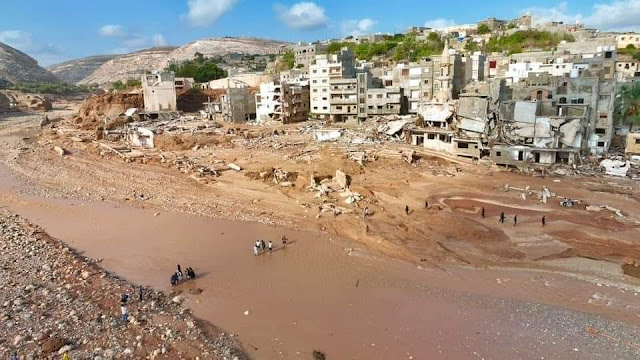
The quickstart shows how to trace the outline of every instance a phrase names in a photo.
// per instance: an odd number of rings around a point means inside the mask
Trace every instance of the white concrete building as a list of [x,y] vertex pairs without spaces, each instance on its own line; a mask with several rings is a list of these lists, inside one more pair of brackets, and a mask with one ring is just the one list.
[[315,64],[310,65],[309,78],[311,97],[310,101],[311,113],[325,117],[329,117],[331,109],[330,94],[332,79],[346,79],[355,77],[355,57],[353,51],[346,47],[341,50],[339,54],[317,55],[315,59]]
[[273,120],[280,120],[282,113],[282,86],[278,83],[271,82],[260,84],[260,92],[256,96],[256,120],[259,122],[265,122]]

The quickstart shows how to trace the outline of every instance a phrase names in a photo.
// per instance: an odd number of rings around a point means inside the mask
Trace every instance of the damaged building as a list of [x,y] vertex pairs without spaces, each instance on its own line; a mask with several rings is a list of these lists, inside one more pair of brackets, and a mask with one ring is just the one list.
[[257,122],[279,121],[285,124],[306,121],[309,115],[309,98],[309,86],[305,84],[269,82],[261,84],[259,93],[255,95],[256,111],[256,118]]
[[147,74],[143,75],[141,80],[144,100],[144,107],[146,111],[177,111],[177,98],[176,93],[175,78],[173,73],[165,72],[155,72],[152,74]]

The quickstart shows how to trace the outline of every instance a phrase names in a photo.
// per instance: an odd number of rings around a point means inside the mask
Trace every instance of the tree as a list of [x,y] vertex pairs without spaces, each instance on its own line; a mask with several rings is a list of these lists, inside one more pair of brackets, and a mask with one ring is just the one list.
[[227,76],[227,72],[218,66],[216,59],[204,57],[201,53],[196,53],[193,60],[182,61],[184,62],[170,64],[165,70],[174,72],[177,77],[181,77],[194,78],[195,81],[201,83],[226,77]]
[[490,33],[491,31],[491,30],[488,25],[483,23],[477,26],[477,33],[481,35]]
[[614,115],[619,123],[629,125],[629,130],[631,130],[634,125],[640,125],[640,82],[635,82],[629,85],[625,85],[621,86],[615,99],[614,106],[615,111]]
[[284,62],[287,66],[287,70],[289,70],[293,68],[295,64],[295,56],[293,52],[294,51],[287,51],[287,52],[283,54],[282,58],[283,64]]

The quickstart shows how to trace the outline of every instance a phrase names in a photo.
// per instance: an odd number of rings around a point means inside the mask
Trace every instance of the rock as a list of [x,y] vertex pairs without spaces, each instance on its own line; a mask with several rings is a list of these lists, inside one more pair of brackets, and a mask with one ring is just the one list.
[[59,156],[63,156],[67,153],[66,150],[58,146],[54,146],[54,150]]
[[127,348],[122,352],[126,355],[132,354],[133,353],[133,349],[129,348]]
[[114,357],[115,353],[112,349],[106,349],[104,352],[104,357],[108,359],[110,359]]
[[349,180],[348,176],[344,172],[340,170],[336,170],[335,178],[334,179],[341,189],[345,189],[348,188],[349,184]]
[[197,295],[201,294],[204,291],[200,288],[193,288],[188,290],[190,294]]
[[58,351],[61,348],[65,345],[66,341],[65,339],[58,337],[53,337],[44,341],[41,347],[43,353],[47,354]]
[[172,302],[177,303],[175,304],[180,304],[183,300],[181,296],[177,295],[179,296],[176,296],[172,298]]
[[233,163],[231,163],[227,164],[228,167],[236,171],[241,171],[242,169],[241,167]]
[[84,279],[87,279],[90,275],[90,273],[89,272],[85,270],[86,271],[82,271],[81,273],[81,277]]
[[70,345],[65,345],[58,350],[58,354],[61,355],[72,350],[74,348]]
[[16,335],[14,338],[13,345],[16,346],[20,344],[24,338],[24,336],[20,335]]
[[250,314],[249,310],[245,310],[244,313],[245,316],[248,316]]

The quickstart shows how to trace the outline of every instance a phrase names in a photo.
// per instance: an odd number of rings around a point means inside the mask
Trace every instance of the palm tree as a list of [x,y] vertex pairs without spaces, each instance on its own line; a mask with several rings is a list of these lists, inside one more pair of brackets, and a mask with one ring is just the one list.
[[629,125],[629,131],[631,131],[634,125],[640,125],[640,82],[633,82],[633,84],[621,86],[616,96],[614,105],[615,109],[614,113],[620,123]]

